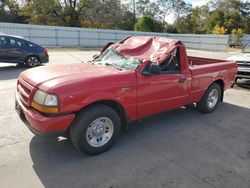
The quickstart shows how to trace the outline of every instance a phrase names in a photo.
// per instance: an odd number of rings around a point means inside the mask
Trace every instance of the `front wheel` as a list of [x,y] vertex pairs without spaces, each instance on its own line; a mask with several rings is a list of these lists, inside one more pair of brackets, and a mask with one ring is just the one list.
[[29,56],[26,61],[26,65],[30,68],[38,66],[41,64],[39,58],[35,56]]
[[121,121],[119,115],[111,107],[104,105],[95,105],[89,108],[82,111],[78,114],[74,123],[71,127],[70,131],[70,135],[73,145],[79,150],[87,154],[93,155],[101,153],[105,151],[111,147],[114,143],[120,132],[121,126]]
[[220,101],[222,93],[221,88],[217,83],[213,83],[207,90],[201,101],[197,103],[197,107],[199,111],[206,113],[208,113],[214,111],[218,105]]

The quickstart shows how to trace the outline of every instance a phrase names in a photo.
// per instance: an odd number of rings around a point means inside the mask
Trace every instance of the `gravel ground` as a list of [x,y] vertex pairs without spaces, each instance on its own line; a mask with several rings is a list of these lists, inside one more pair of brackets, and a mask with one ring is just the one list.
[[[0,97],[1,101],[0,116],[0,188],[14,187],[85,187],[101,188],[132,187],[163,187],[194,188],[199,187],[238,188],[250,188],[250,125],[249,121],[250,107],[250,82],[246,80],[241,80],[238,86],[225,92],[225,100],[216,111],[210,114],[201,114],[191,107],[183,108],[153,116],[132,124],[129,130],[123,132],[115,145],[108,152],[95,156],[88,156],[76,151],[69,140],[63,138],[53,139],[41,138],[33,135],[19,119],[14,109],[14,95],[17,77],[24,68],[18,68],[10,64],[0,64]],[[50,63],[45,66],[56,63],[76,63],[89,60],[96,51],[85,51],[75,50],[60,51],[52,50],[50,54]],[[188,51],[189,55],[218,58],[226,58],[232,54],[225,53]]]

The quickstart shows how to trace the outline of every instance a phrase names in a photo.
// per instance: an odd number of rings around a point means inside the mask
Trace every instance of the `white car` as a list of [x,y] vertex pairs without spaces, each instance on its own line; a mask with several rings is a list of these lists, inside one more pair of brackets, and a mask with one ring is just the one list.
[[243,78],[250,79],[250,45],[247,45],[241,52],[240,54],[235,55],[228,58],[227,60],[231,60],[236,61],[236,62],[238,65],[238,71],[236,77],[236,81],[239,78]]

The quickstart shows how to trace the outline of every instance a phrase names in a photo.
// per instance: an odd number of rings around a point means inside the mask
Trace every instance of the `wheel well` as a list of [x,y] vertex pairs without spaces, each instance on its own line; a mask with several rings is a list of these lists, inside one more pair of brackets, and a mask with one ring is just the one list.
[[212,83],[216,83],[220,86],[221,90],[222,94],[221,92],[221,97],[220,101],[222,102],[224,97],[224,81],[221,79],[219,79],[215,81]]
[[126,127],[128,123],[128,119],[127,117],[124,109],[118,102],[109,100],[101,100],[103,101],[98,101],[90,104],[84,107],[82,110],[86,109],[91,106],[101,104],[106,105],[110,107],[115,110],[118,114],[120,116],[121,120],[122,127]]

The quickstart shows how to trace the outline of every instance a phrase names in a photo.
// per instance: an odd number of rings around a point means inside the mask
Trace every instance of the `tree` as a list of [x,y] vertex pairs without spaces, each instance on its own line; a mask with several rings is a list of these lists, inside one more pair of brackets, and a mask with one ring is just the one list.
[[0,1],[0,22],[9,22],[24,23],[25,21],[25,17],[21,16],[18,15],[19,9],[19,4],[14,0],[4,0]]
[[208,18],[209,22],[208,24],[210,31],[217,25],[223,26],[227,29],[227,33],[230,34],[234,28],[241,28],[245,29],[248,28],[247,23],[249,23],[250,17],[250,3],[246,1],[246,2],[238,0],[215,0],[209,2],[209,5],[213,10],[209,19]]
[[224,23],[224,12],[220,10],[214,10],[210,12],[209,13],[205,24],[206,32],[208,33],[212,33],[213,30],[216,25],[222,26]]
[[212,33],[215,34],[224,34],[228,31],[227,30],[225,27],[221,26],[221,27],[218,25],[217,24],[214,28]]
[[159,6],[154,1],[152,2],[149,0],[139,0],[136,2],[136,6],[137,16],[140,17],[147,15],[153,18],[155,18],[159,10]]
[[154,30],[154,20],[149,16],[144,16],[140,18],[136,23],[134,27],[135,31],[140,31],[153,32]]
[[[156,2],[157,8],[155,11],[154,18],[160,21],[164,26],[167,24],[165,20],[166,20],[167,16],[171,15],[169,14],[174,14],[175,20],[177,23],[182,16],[186,16],[190,11],[191,9],[191,5],[186,3],[182,0],[157,0],[152,2]],[[153,6],[151,5],[151,7],[155,7]]]
[[99,22],[94,22],[90,20],[81,20],[80,25],[85,28],[89,28],[100,29],[106,29],[107,27],[108,26],[103,23]]
[[[191,8],[191,5],[182,0],[131,0],[128,4],[121,3],[121,0],[0,0],[0,21],[5,22],[29,23],[34,24],[80,27],[118,29],[131,30],[135,27],[140,30],[147,30],[161,32],[165,31],[168,32],[191,33],[201,34],[210,33],[220,33],[226,31],[226,34],[230,34],[235,28],[242,28],[246,33],[250,33],[250,2],[243,0],[210,0],[205,6]],[[166,23],[166,17],[173,13],[175,19],[174,24],[170,25]],[[222,32],[218,27],[228,29]],[[139,21],[135,25],[135,20],[140,17]]]
[[81,19],[82,20],[89,21],[93,23],[100,23],[104,24],[106,28],[113,29],[133,29],[134,23],[133,17],[133,13],[129,11],[127,7],[126,6],[121,4],[120,1],[116,0],[85,0],[84,3],[83,13]]
[[125,30],[133,30],[134,28],[135,22],[134,18],[134,14],[131,12],[125,7],[124,7],[122,12],[121,10],[121,18],[117,26],[118,26],[118,28]]
[[26,2],[22,8],[20,14],[27,17],[27,22],[32,24],[53,25],[58,25],[76,27],[106,28],[113,29],[133,29],[134,24],[132,16],[132,12],[128,11],[127,7],[121,4],[119,0],[61,0],[32,0]]
[[169,33],[178,33],[177,27],[173,24],[166,24],[164,30],[164,32]]
[[192,7],[192,5],[190,4],[185,3],[185,1],[181,0],[173,0],[175,1],[171,1],[171,5],[172,5],[171,7],[173,12],[175,16],[175,19],[178,21],[179,20],[181,16],[185,16],[186,15],[191,11]]
[[[183,14],[177,18],[174,24],[178,30],[178,32],[185,33],[213,33],[214,29],[215,29],[216,25],[223,27],[227,29],[226,34],[230,34],[234,28],[241,28],[250,34],[250,2],[245,1],[241,0],[210,0],[209,3],[203,6],[199,7],[192,8],[189,12],[187,8],[186,14]],[[180,7],[183,7],[182,3],[180,1]],[[178,6],[178,1],[176,1]],[[178,11],[176,13],[178,16]]]
[[177,20],[176,20],[174,24],[177,29],[179,33],[191,33],[202,34],[206,33],[206,26],[205,28],[207,18],[209,13],[209,9],[207,6],[203,6],[201,7],[197,7],[192,9],[186,16],[182,16]]
[[158,21],[153,19],[152,17],[148,16],[144,16],[140,18],[136,23],[133,30],[138,31],[155,32],[162,32],[164,28],[162,24]]
[[238,10],[231,10],[233,11],[229,11],[225,13],[224,18],[224,24],[223,24],[228,30],[228,34],[230,34],[234,28],[244,28],[245,30],[245,21],[246,21],[244,17],[240,14]]
[[163,23],[158,20],[154,20],[154,32],[163,32],[164,30],[164,25],[162,24]]
[[158,19],[158,20],[162,20],[161,21],[164,26],[166,25],[165,21],[167,17],[168,16],[169,16],[172,11],[172,6],[174,1],[172,0],[157,0],[157,3],[159,7],[158,14],[154,17]]
[[[61,1],[59,0],[51,0],[53,1],[60,5],[60,6],[63,10],[62,15],[63,13],[63,20],[66,26],[78,26],[76,27],[80,26],[80,19],[83,9],[85,5],[85,1],[79,0],[64,0],[63,3],[60,3]],[[57,2],[59,1],[59,3]]]
[[63,9],[61,4],[59,0],[38,0],[34,1],[30,1],[24,4],[22,8],[20,9],[19,14],[26,17],[26,21],[29,23],[33,24],[50,25],[67,25],[63,13]]

